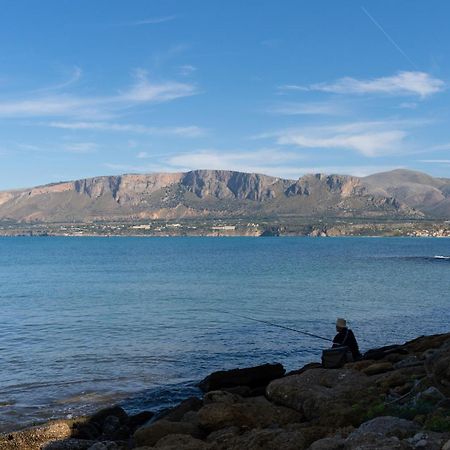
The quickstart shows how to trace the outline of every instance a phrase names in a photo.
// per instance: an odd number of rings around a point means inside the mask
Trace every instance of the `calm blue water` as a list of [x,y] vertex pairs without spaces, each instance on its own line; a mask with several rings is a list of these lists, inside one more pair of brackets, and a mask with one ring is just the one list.
[[195,383],[213,370],[280,361],[290,370],[320,357],[322,341],[218,312],[225,310],[333,337],[336,316],[347,317],[363,349],[407,340],[418,335],[449,331],[450,260],[434,259],[435,255],[450,255],[450,239],[388,238],[83,238],[21,238],[0,238],[0,307],[2,323],[0,329],[0,429],[8,429],[50,418],[85,413],[104,405],[121,401],[131,411],[144,408],[157,409],[193,392]]

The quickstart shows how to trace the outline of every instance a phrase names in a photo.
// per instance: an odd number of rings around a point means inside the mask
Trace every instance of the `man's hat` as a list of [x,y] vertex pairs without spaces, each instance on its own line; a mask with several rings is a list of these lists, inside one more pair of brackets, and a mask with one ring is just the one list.
[[336,322],[336,326],[340,328],[346,328],[347,324],[345,319],[341,318],[338,318]]

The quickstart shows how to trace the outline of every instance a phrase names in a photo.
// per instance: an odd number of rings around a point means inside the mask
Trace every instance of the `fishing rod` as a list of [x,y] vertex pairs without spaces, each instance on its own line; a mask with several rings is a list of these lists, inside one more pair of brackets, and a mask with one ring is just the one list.
[[233,316],[242,318],[253,321],[280,328],[295,332],[302,334],[319,339],[324,340],[329,342],[333,342],[331,339],[327,338],[308,332],[296,329],[278,324],[263,320],[257,319],[247,316],[234,313],[227,311],[215,310],[218,312],[228,314]]

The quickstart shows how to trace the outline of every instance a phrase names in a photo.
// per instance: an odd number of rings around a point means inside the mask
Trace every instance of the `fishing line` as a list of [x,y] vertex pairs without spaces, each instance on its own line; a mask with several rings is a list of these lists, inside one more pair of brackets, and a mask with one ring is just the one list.
[[329,342],[333,342],[332,339],[327,338],[308,332],[296,329],[282,325],[263,320],[257,319],[247,316],[234,313],[228,311],[214,310],[214,311],[230,315],[241,318],[268,325],[284,329],[298,333],[302,334]]

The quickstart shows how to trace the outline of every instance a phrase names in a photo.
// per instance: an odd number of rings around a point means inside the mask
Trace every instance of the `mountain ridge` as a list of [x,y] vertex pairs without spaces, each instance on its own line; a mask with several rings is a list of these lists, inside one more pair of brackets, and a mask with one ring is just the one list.
[[432,177],[424,173],[400,169],[362,177],[333,174],[307,174],[296,180],[260,174],[226,170],[195,170],[186,172],[114,175],[80,179],[0,192],[0,219],[21,222],[70,222],[132,220],[172,219],[202,217],[273,217],[291,215],[300,217],[313,216],[360,217],[397,217],[413,218],[450,216],[450,179]]

